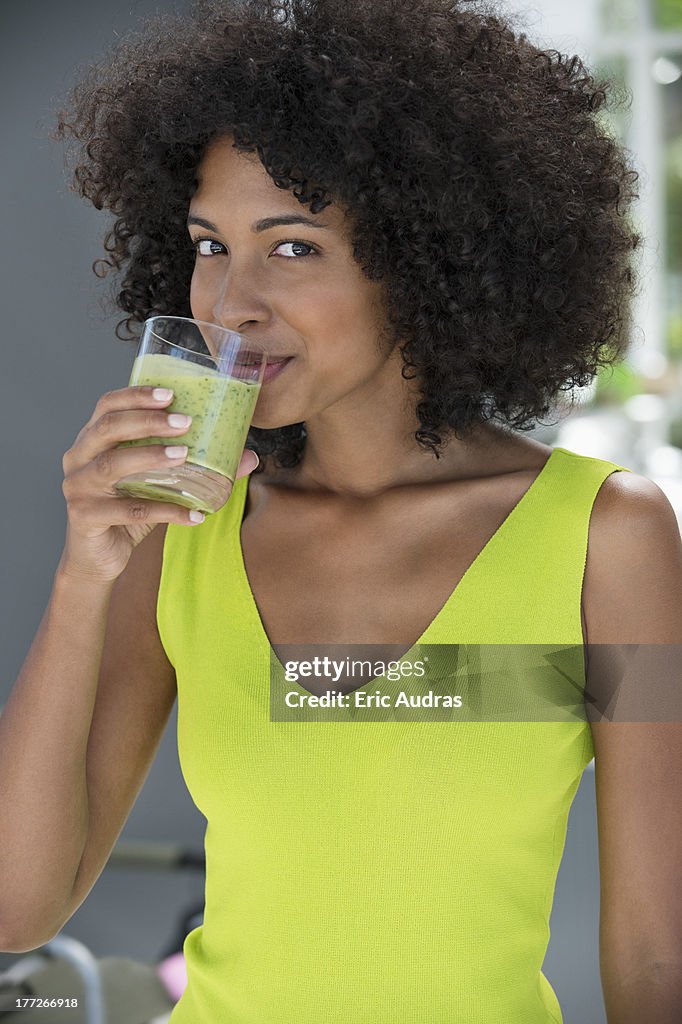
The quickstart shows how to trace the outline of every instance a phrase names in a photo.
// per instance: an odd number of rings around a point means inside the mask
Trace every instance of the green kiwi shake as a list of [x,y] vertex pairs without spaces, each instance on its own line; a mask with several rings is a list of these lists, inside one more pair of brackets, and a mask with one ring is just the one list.
[[[176,483],[184,476],[203,472],[208,479],[215,473],[227,478],[233,485],[260,390],[258,383],[236,379],[189,360],[159,353],[146,353],[135,359],[129,385],[151,385],[173,389],[173,400],[163,411],[184,413],[193,417],[188,431],[171,442],[188,446],[187,458],[182,465],[154,480],[154,473],[138,474],[120,481],[119,489],[136,496],[169,501],[169,486],[173,492],[172,500],[205,511],[214,511],[201,501],[184,501]],[[120,442],[118,447],[171,443],[167,437],[151,437]]]

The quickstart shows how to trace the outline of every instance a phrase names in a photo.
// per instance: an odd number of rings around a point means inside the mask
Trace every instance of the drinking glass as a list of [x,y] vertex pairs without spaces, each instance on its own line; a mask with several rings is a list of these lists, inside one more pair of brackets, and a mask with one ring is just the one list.
[[[132,496],[171,502],[207,513],[215,512],[228,501],[259,394],[268,355],[263,345],[221,326],[185,317],[158,315],[146,320],[128,385],[151,385],[173,389],[173,400],[164,410],[192,415],[192,421],[186,433],[170,443],[188,445],[186,462],[167,469],[150,469],[124,477],[114,485],[119,492]],[[169,437],[151,437],[120,442],[118,447],[169,443]]]

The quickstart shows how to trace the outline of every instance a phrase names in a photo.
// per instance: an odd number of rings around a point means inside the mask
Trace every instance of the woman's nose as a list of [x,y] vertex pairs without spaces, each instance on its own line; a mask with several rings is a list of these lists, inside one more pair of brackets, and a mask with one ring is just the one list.
[[231,330],[238,331],[247,323],[264,323],[269,317],[269,307],[261,288],[253,273],[244,270],[236,274],[232,268],[226,275],[221,284],[213,307],[212,314],[215,322]]

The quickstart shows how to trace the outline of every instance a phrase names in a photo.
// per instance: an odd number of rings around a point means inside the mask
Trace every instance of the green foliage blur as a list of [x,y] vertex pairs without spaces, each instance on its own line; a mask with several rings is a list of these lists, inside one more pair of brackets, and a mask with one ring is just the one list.
[[601,368],[597,375],[593,400],[596,405],[622,405],[626,400],[643,392],[643,383],[641,377],[625,359],[623,362],[611,367]]
[[682,28],[682,3],[678,0],[654,0],[653,5],[654,18],[656,26],[663,29],[678,29]]

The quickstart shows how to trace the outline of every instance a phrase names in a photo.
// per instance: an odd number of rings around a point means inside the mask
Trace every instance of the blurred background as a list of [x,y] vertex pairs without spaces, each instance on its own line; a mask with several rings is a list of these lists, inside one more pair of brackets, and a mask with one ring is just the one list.
[[[3,502],[2,661],[0,704],[6,700],[40,622],[63,545],[65,529],[61,458],[104,391],[127,384],[135,348],[113,337],[118,315],[102,306],[109,287],[97,281],[89,268],[99,256],[107,220],[68,191],[61,149],[47,139],[57,105],[78,73],[154,12],[189,9],[189,0],[3,0],[0,7],[5,239],[1,282],[6,323],[1,380],[4,435],[10,437]],[[609,73],[630,90],[631,103],[604,122],[629,147],[641,176],[635,221],[645,237],[640,293],[632,309],[630,355],[623,365],[597,378],[553,426],[539,427],[534,434],[547,443],[620,463],[651,478],[666,492],[682,523],[682,0],[536,0],[531,4],[500,2],[500,9],[522,14],[528,35],[541,46],[578,54],[592,67]],[[174,710],[154,764],[109,864],[63,934],[82,941],[97,956],[121,955],[152,964],[168,953],[193,912],[200,912],[204,893],[201,860],[205,822],[187,794],[177,759]],[[561,1002],[565,1024],[605,1024],[598,965],[599,894],[594,776],[588,769],[584,775],[571,812],[566,849],[557,884],[549,950],[543,967]],[[172,868],[179,847],[199,866]],[[144,850],[160,853],[157,869],[144,868]],[[0,953],[0,972],[20,957]],[[72,1020],[66,1010],[55,1019]]]

